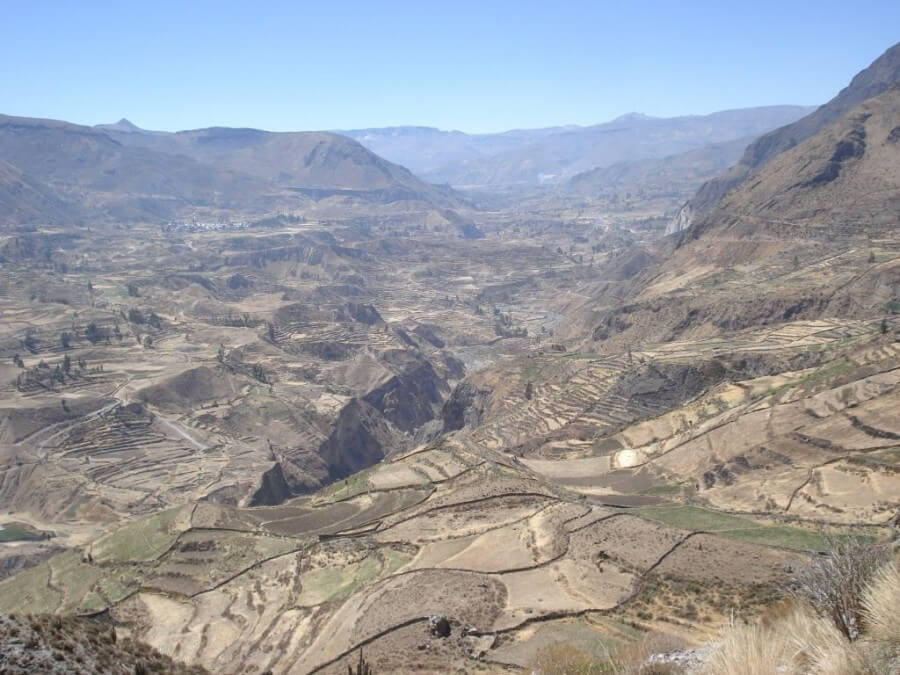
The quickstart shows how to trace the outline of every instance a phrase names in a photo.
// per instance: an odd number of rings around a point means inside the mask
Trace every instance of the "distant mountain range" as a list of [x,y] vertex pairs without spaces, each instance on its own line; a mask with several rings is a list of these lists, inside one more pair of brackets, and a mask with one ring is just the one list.
[[[690,222],[693,211],[703,210],[766,158],[808,136],[866,94],[880,93],[896,68],[890,49],[877,66],[859,75],[835,100],[810,114],[812,107],[776,106],[724,111],[702,116],[659,118],[633,113],[599,125],[517,130],[494,134],[473,134],[422,127],[396,127],[335,132],[281,132],[219,127],[171,133],[141,129],[126,119],[92,128],[53,120],[0,116],[0,206],[0,223],[74,222],[86,219],[151,222],[209,214],[257,214],[300,209],[326,200],[433,209],[446,213],[467,203],[447,185],[485,189],[528,188],[544,184],[558,185],[585,195],[601,195],[619,188],[683,201],[704,180],[708,182],[687,205],[672,231]],[[709,181],[734,163],[744,147],[752,143],[740,162],[720,179]]]
[[428,181],[462,187],[488,188],[563,183],[579,173],[625,161],[663,158],[714,144],[754,137],[795,120],[810,112],[810,107],[785,105],[724,111],[702,116],[656,118],[633,112],[606,123],[585,127],[573,126],[511,131],[495,134],[473,134],[422,127],[398,127],[341,131],[380,155],[406,166]]
[[0,222],[24,224],[77,222],[86,218],[152,222],[187,216],[199,210],[244,213],[262,213],[281,208],[300,207],[311,200],[336,199],[378,203],[418,203],[429,208],[446,209],[462,203],[452,191],[427,184],[402,167],[386,161],[346,136],[321,132],[297,133],[274,133],[251,129],[214,128],[172,133],[143,131],[124,119],[115,124],[89,127],[53,120],[0,116],[0,203],[6,207],[0,215]]
[[357,140],[375,153],[401,164],[421,176],[432,175],[439,177],[445,168],[461,163],[486,159],[536,143],[549,136],[578,128],[574,126],[518,130],[487,134],[469,134],[459,131],[446,131],[431,127],[413,126],[397,126],[393,127],[362,129],[336,132]]

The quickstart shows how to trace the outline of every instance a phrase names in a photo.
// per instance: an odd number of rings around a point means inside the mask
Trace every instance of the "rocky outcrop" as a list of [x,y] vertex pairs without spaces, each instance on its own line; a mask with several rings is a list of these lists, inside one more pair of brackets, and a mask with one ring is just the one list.
[[377,324],[384,323],[383,319],[375,307],[369,304],[348,303],[347,308],[347,312],[353,320],[363,324],[372,326]]
[[260,506],[275,505],[280,503],[293,496],[294,490],[288,483],[285,477],[284,471],[281,463],[277,462],[272,467],[262,475],[259,487],[251,497],[248,503],[249,506]]
[[691,202],[687,202],[679,208],[678,212],[667,224],[665,231],[665,235],[669,235],[677,233],[687,229],[692,223],[694,216],[694,209]]
[[441,414],[444,427],[444,433],[464,428],[477,426],[482,420],[490,394],[488,390],[479,387],[468,381],[464,381],[455,387],[450,397],[444,405]]
[[249,506],[275,505],[299,494],[308,494],[333,481],[338,480],[377,463],[395,446],[395,437],[386,421],[379,411],[363,400],[354,398],[345,405],[332,423],[330,433],[327,438],[318,448],[300,447],[280,452],[274,465],[262,475],[259,486],[247,502]]
[[378,411],[365,401],[353,398],[341,411],[329,437],[321,446],[318,454],[327,467],[329,480],[338,480],[378,462],[385,457],[393,439],[390,430]]
[[795,147],[841,117],[857,104],[879,95],[900,83],[900,42],[890,48],[867,68],[856,75],[848,86],[828,102],[800,120],[763,135],[748,147],[740,161],[723,175],[703,184],[695,195],[676,215],[667,228],[667,234],[688,229],[699,215],[711,211],[729,191],[741,185],[761,167],[777,156]]
[[382,362],[395,374],[380,386],[367,394],[363,399],[380,411],[390,422],[403,431],[410,431],[433,419],[436,415],[443,400],[442,393],[448,388],[430,362],[414,352],[399,350],[392,350],[381,355]]

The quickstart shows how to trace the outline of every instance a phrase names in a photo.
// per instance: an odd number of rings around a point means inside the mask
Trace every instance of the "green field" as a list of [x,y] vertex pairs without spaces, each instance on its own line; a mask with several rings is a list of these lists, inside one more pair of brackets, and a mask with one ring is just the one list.
[[745,529],[756,526],[754,522],[743,518],[695,506],[646,506],[628,510],[628,512],[675,527],[688,530],[714,532],[737,529]]
[[182,508],[174,508],[129,524],[102,538],[92,545],[91,551],[95,560],[107,562],[137,562],[154,560],[164,553],[174,542],[179,533],[172,525]]
[[681,506],[647,506],[628,510],[628,512],[675,527],[688,530],[710,532],[728,538],[763,545],[800,550],[827,550],[829,546],[828,536],[814,531],[782,525],[772,525],[760,523],[751,519],[724,513],[696,506],[685,505]]
[[297,603],[310,606],[345,597],[376,578],[388,575],[397,570],[412,557],[408,554],[388,548],[368,556],[360,561],[341,566],[322,567],[307,572],[300,577],[304,589]]
[[49,564],[45,562],[35,567],[28,569],[0,582],[0,611],[7,614],[16,613],[32,613],[53,612],[58,608],[61,601],[61,596],[57,591],[49,587],[50,569]]
[[0,525],[0,542],[29,541],[42,540],[45,534],[25,524],[16,522],[11,522]]
[[368,481],[369,476],[380,467],[378,465],[358,472],[345,479],[337,481],[326,487],[320,491],[319,495],[326,498],[326,501],[335,501],[344,500],[364,493],[369,491],[371,487]]

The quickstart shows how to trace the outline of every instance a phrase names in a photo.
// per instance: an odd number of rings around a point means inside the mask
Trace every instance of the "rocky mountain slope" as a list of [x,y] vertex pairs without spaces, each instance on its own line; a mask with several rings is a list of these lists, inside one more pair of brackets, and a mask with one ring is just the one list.
[[739,162],[722,175],[701,186],[696,195],[686,203],[670,227],[670,233],[690,227],[696,215],[711,210],[728,191],[744,182],[757,170],[773,158],[815,134],[863,101],[881,93],[900,82],[900,42],[887,50],[867,68],[856,75],[848,86],[827,103],[795,122],[764,135],[748,147]]
[[8,162],[0,160],[0,223],[7,224],[60,224],[78,218],[78,209],[73,205],[65,202],[48,186],[28,176]]
[[898,85],[854,107],[813,136],[768,161],[765,169],[724,195],[710,212],[699,217],[691,236],[695,238],[716,234],[759,238],[776,233],[785,239],[825,238],[864,237],[877,239],[897,228],[900,210],[900,72],[898,70]]
[[752,136],[712,144],[693,150],[657,159],[629,160],[577,174],[567,181],[566,187],[578,194],[589,196],[601,196],[631,193],[646,199],[660,196],[672,198],[684,193],[692,194],[703,182],[720,174],[738,160],[746,147],[753,140]]
[[111,675],[132,675],[138,672],[157,672],[175,675],[203,675],[207,671],[199,666],[186,666],[158,652],[147,645],[128,638],[118,639],[115,628],[107,622],[39,615],[35,616],[23,615],[9,616],[0,614],[0,670],[9,675],[24,675],[28,673],[43,673],[57,675],[74,675],[84,673],[107,673]]
[[[350,139],[333,134],[317,133],[278,134],[246,129],[211,129],[173,134],[146,132],[122,124],[93,128],[51,120],[0,116],[0,159],[60,196],[56,200],[33,186],[16,194],[26,212],[28,199],[62,218],[76,219],[79,215],[110,220],[157,222],[178,218],[206,217],[212,220],[280,210],[307,210],[313,202],[334,197],[373,204],[406,204],[419,209],[447,208],[462,203],[451,191],[427,185],[402,167],[387,162]],[[7,168],[5,181],[12,180]],[[25,185],[19,177],[15,185]]]
[[585,305],[585,321],[594,326],[593,339],[621,347],[632,341],[680,339],[685,336],[714,335],[722,332],[792,318],[875,318],[886,314],[900,296],[900,270],[892,254],[900,203],[900,145],[897,141],[900,91],[896,87],[860,104],[810,138],[772,159],[748,180],[725,195],[712,210],[700,216],[694,226],[660,248],[656,256],[666,261],[637,275],[629,287],[617,289],[618,305],[601,309],[604,299],[594,299]]

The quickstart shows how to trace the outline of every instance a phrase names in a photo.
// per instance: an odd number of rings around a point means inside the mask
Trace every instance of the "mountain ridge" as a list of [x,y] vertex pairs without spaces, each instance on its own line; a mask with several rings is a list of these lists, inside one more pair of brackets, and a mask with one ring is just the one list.
[[670,224],[667,232],[672,233],[690,227],[696,215],[708,211],[730,190],[738,186],[769,160],[815,134],[827,125],[839,118],[852,107],[885,91],[900,80],[900,41],[883,53],[865,69],[856,74],[848,85],[829,101],[795,122],[767,133],[748,147],[740,161],[722,175],[702,185],[694,196],[683,206]]
[[[279,207],[296,208],[331,195],[384,203],[413,201],[441,209],[451,208],[462,203],[451,191],[424,183],[403,167],[384,160],[351,139],[326,132],[304,132],[280,134],[251,129],[212,128],[174,133],[144,131],[124,119],[114,124],[89,127],[63,121],[0,115],[0,158],[31,179],[54,191],[62,202],[78,203],[92,216],[127,221],[133,220],[160,221],[183,216],[196,209],[238,211],[249,208],[264,212]],[[75,208],[69,218],[76,220]]]
[[742,117],[746,119],[741,128],[731,131],[725,130],[710,141],[699,139],[694,143],[671,144],[665,149],[648,153],[640,158],[661,157],[701,146],[709,142],[719,142],[746,136],[753,136],[795,119],[812,108],[805,106],[785,105],[725,110],[703,115],[688,115],[665,118],[630,112],[609,121],[590,125],[564,125],[531,129],[518,129],[486,134],[468,134],[458,131],[445,131],[431,127],[399,126],[338,131],[365,144],[376,153],[409,168],[431,182],[465,185],[539,184],[539,174],[559,173],[561,165],[567,168],[561,182],[577,173],[632,158],[624,149],[616,150],[613,158],[589,153],[591,141],[598,146],[597,135],[635,125],[641,128],[663,125],[695,125],[699,136],[704,123],[722,126]]

